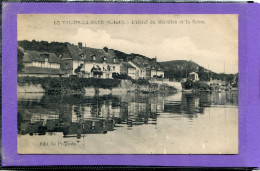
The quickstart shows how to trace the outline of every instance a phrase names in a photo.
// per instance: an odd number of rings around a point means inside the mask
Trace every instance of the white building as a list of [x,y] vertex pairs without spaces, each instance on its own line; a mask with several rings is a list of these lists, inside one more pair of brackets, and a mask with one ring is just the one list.
[[106,47],[102,49],[97,49],[86,47],[82,47],[82,43],[79,43],[78,46],[69,44],[67,44],[68,53],[64,53],[62,56],[61,63],[61,68],[69,75],[80,75],[83,77],[92,78],[90,77],[99,78],[112,78],[113,73],[120,73],[120,63],[115,54],[113,50],[111,50]]
[[22,76],[41,77],[59,77],[64,74],[63,73],[60,68],[61,66],[61,62],[59,58],[57,57],[55,53],[44,52],[34,51],[30,51],[24,50],[20,47],[18,47],[23,53],[23,63],[24,67],[21,72],[18,73],[18,76]]
[[146,69],[143,65],[133,61],[129,61],[128,63],[134,67],[136,68],[135,79],[142,79],[146,78]]
[[136,68],[129,63],[127,62],[122,62],[120,68],[120,74],[126,74],[132,78],[132,79],[136,79]]

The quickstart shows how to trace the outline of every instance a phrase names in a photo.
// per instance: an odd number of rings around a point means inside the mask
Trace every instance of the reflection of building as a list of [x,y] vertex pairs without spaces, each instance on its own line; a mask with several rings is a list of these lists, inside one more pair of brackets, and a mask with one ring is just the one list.
[[126,96],[129,98],[119,98],[116,96],[108,96],[88,97],[84,98],[76,96],[65,97],[61,98],[57,96],[44,96],[41,100],[36,102],[32,101],[26,102],[22,101],[18,102],[19,122],[18,126],[19,130],[19,134],[44,134],[47,132],[63,132],[64,136],[80,137],[84,134],[95,134],[104,133],[114,130],[114,125],[117,124],[131,125],[131,126],[147,124],[156,124],[157,114],[157,109],[162,109],[163,99],[157,100],[157,97],[152,97],[152,99],[147,95],[139,97],[137,94],[132,94],[135,96]]
[[156,106],[157,104],[157,112],[163,112],[164,110],[164,98],[162,97],[158,97],[158,100]]
[[39,121],[43,121],[44,123],[48,121],[46,120],[59,119],[59,115],[55,115],[45,114],[39,114],[33,113],[31,119],[31,123],[34,123]]

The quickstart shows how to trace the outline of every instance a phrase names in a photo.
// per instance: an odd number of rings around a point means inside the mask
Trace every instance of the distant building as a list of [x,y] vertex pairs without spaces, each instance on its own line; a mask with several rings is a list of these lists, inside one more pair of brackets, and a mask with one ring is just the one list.
[[18,76],[25,76],[44,77],[59,77],[65,74],[60,70],[60,59],[53,53],[44,52],[34,51],[26,51],[21,48],[20,48],[24,54],[23,59],[23,63],[24,67],[20,73],[18,73]]
[[132,78],[132,79],[136,79],[136,68],[129,63],[127,62],[122,62],[121,66],[120,67],[120,74],[126,74]]
[[78,46],[75,45],[67,44],[67,52],[62,54],[61,61],[61,68],[65,71],[67,75],[81,75],[82,77],[91,78],[91,77],[98,78],[112,78],[112,73],[120,73],[120,62],[116,56],[113,50],[111,50],[106,47],[102,49],[97,49],[86,47],[82,47],[82,43],[78,43]]
[[196,72],[192,72],[190,73],[189,74],[188,79],[189,79],[193,81],[199,81],[199,78],[197,73]]
[[163,69],[159,67],[158,69],[157,67],[157,74],[156,72],[157,77],[165,78],[164,77],[164,73]]
[[136,69],[135,78],[138,79],[142,79],[146,78],[146,67],[143,65],[134,61],[129,61],[128,63],[135,67]]
[[148,79],[162,77],[160,78],[164,78],[164,72],[162,68],[158,65],[156,58],[151,59],[146,57],[136,56],[135,57],[132,53],[132,56],[128,57],[128,62],[136,68],[136,77],[137,79],[142,78]]

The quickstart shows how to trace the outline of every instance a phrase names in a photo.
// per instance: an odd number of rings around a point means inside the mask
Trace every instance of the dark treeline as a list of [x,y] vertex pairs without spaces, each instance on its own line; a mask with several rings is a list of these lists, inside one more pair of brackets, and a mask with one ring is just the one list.
[[22,41],[18,41],[18,45],[24,49],[27,50],[45,51],[48,52],[56,53],[57,56],[62,53],[66,51],[66,44],[70,44],[67,42],[63,43],[59,42],[50,42],[50,43],[47,41],[39,41],[31,40],[33,41],[24,40]]

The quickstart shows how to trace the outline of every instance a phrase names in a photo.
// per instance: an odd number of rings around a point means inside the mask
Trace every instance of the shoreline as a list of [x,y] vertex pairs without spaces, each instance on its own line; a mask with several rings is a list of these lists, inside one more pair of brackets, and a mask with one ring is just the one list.
[[36,77],[18,77],[17,86],[17,93],[43,93],[50,94],[73,95],[84,95],[91,94],[100,95],[124,93],[129,92],[133,92],[147,94],[154,93],[152,94],[161,93],[165,93],[172,94],[177,93],[177,89],[173,86],[167,85],[168,84],[151,83],[147,80],[130,80],[108,79],[82,78],[56,78],[40,77],[42,78]]

